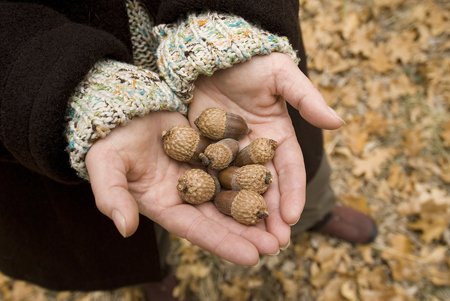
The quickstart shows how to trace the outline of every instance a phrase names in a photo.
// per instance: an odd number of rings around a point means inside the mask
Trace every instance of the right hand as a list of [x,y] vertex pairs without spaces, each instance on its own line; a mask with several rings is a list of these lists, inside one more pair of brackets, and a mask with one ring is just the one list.
[[278,239],[266,230],[265,225],[245,226],[221,214],[211,202],[196,206],[186,204],[180,199],[176,187],[179,176],[191,166],[178,162],[168,157],[163,150],[161,135],[162,131],[167,130],[176,125],[189,125],[188,120],[179,113],[167,112],[154,112],[144,117],[134,119],[125,126],[114,129],[108,136],[96,142],[88,152],[85,160],[97,206],[100,211],[112,219],[121,234],[126,237],[134,233],[138,226],[140,213],[157,223],[170,232],[187,239],[196,245],[234,263],[244,265],[255,265],[259,260],[260,254],[275,254],[279,249]]
[[273,181],[264,197],[267,202],[270,217],[264,220],[267,230],[278,238],[281,247],[285,247],[290,242],[290,226],[296,223],[299,219],[305,203],[306,185],[306,173],[302,153],[287,109],[286,102],[290,103],[306,121],[317,127],[328,129],[337,129],[344,123],[326,103],[319,92],[288,55],[277,53],[273,53],[269,55],[254,57],[247,62],[235,65],[230,68],[218,71],[209,77],[201,76],[195,83],[194,97],[189,109],[189,119],[193,127],[195,120],[203,110],[212,107],[220,107],[226,110],[240,115],[245,118],[251,131],[247,136],[240,140],[241,147],[246,146],[252,140],[259,137],[267,137],[275,140],[279,143],[273,161],[266,164],[273,174]]

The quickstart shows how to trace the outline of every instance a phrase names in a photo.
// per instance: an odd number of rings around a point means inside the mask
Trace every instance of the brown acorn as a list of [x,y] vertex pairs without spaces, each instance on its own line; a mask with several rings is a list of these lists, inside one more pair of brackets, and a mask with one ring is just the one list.
[[179,178],[177,188],[179,192],[181,199],[186,202],[192,204],[200,204],[212,200],[216,194],[220,191],[220,185],[217,179],[206,172],[200,169],[192,169],[187,171]]
[[266,138],[257,138],[239,152],[234,163],[234,165],[238,166],[242,166],[252,164],[264,164],[272,160],[275,154],[275,150],[277,147],[277,142],[274,140]]
[[221,171],[218,176],[220,184],[226,189],[237,190],[250,190],[262,194],[268,189],[269,185],[272,181],[272,177],[271,173],[265,166],[257,164],[252,164],[240,167],[231,166]]
[[169,130],[162,133],[163,146],[165,151],[168,156],[178,161],[185,162],[199,162],[199,154],[209,145],[210,141],[204,137],[200,136],[200,134],[194,129],[188,126],[175,126]]
[[229,166],[230,163],[235,159],[237,154],[239,150],[239,142],[231,138],[227,138],[214,143],[207,146],[204,152],[199,154],[199,157],[203,165],[209,168],[216,170],[221,170]]
[[263,197],[254,191],[244,190],[239,191],[222,191],[215,197],[214,202],[219,211],[224,214],[232,216],[237,222],[247,225],[252,225],[269,216],[267,205]]
[[202,134],[203,135],[213,140],[220,140],[226,138],[232,138],[238,140],[243,136],[247,134],[249,130],[247,124],[243,118],[237,114],[229,113],[219,108],[209,108],[204,110],[194,122],[197,127]]

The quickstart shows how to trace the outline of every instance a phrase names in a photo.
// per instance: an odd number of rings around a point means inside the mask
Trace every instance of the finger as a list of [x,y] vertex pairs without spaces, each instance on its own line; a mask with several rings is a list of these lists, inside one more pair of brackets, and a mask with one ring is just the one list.
[[249,266],[256,265],[259,261],[259,252],[255,245],[245,238],[232,232],[228,229],[220,224],[210,219],[193,206],[185,204],[169,207],[161,211],[153,220],[162,226],[167,230],[181,237],[185,238],[194,244],[221,257],[226,260],[241,265]]
[[272,163],[268,163],[267,167],[271,172],[273,176],[273,180],[269,188],[263,196],[267,204],[269,213],[269,217],[265,221],[267,229],[272,234],[277,237],[280,247],[284,247],[289,243],[290,239],[291,230],[289,225],[282,219],[280,209],[280,200],[279,179]]
[[89,156],[86,159],[86,163],[89,174],[90,181],[97,208],[104,214],[112,219],[116,227],[123,237],[127,237],[133,234],[137,229],[139,221],[139,214],[138,207],[134,199],[128,190],[127,181],[125,174],[125,169],[121,164],[122,160],[117,156],[113,154],[102,156],[102,159],[88,153]]
[[320,93],[311,82],[300,70],[290,58],[286,56],[282,56],[282,60],[275,72],[275,80],[276,94],[280,95],[288,101],[292,106],[298,110],[302,117],[314,126],[325,129],[334,129],[338,128],[344,124],[344,122],[333,109],[328,106]]
[[281,216],[286,223],[290,225],[293,225],[297,223],[299,219],[305,203],[305,191],[306,187],[305,168],[301,149],[296,138],[292,136],[278,146],[273,162],[278,176],[278,185],[281,197],[280,204],[280,208]]
[[251,242],[258,250],[259,254],[276,254],[279,250],[279,245],[278,240],[275,236],[268,232],[265,227],[263,222],[259,223],[254,226],[248,226],[241,224],[237,222],[232,218],[225,215],[219,212],[218,211],[215,206],[210,203],[205,204],[196,207],[205,215],[213,219],[221,225],[225,226],[228,229],[233,233],[237,234]]

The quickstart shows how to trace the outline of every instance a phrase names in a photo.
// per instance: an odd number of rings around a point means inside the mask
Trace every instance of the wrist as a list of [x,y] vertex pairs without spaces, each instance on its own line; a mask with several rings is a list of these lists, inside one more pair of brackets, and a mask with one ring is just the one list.
[[70,99],[67,116],[68,120],[66,135],[69,144],[68,149],[72,166],[81,178],[88,179],[88,176],[84,160],[87,152],[95,141],[106,136],[115,128],[127,124],[132,118],[144,116],[153,111],[168,110],[186,113],[187,108],[170,89],[165,82],[160,79],[158,75],[148,70],[142,69],[132,65],[109,60],[97,62],[86,77],[78,86]]

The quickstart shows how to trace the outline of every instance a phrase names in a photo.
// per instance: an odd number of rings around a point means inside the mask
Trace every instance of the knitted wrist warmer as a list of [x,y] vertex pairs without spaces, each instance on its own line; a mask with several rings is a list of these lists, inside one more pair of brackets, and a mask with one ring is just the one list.
[[177,97],[160,77],[151,71],[127,64],[110,60],[103,60],[94,65],[83,81],[79,84],[70,99],[67,115],[68,123],[66,130],[66,135],[71,164],[81,178],[88,179],[88,176],[84,160],[89,149],[96,140],[105,137],[113,128],[125,124],[135,116],[142,116],[154,111],[177,111],[183,114],[187,114],[187,107]]
[[217,70],[228,68],[235,64],[246,61],[256,55],[265,55],[274,52],[280,52],[288,54],[295,62],[299,61],[294,50],[286,37],[279,37],[250,24],[241,18],[232,15],[208,12],[206,13],[189,15],[187,19],[176,24],[160,25],[153,28],[153,34],[160,36],[160,44],[157,50],[157,63],[160,74],[181,100],[187,103],[191,100],[195,81],[200,74],[210,76]]
[[156,59],[155,54],[159,41],[152,33],[152,29],[154,25],[154,21],[148,12],[144,4],[139,0],[125,0],[128,15],[130,36],[132,44],[133,56],[133,64],[157,72]]

